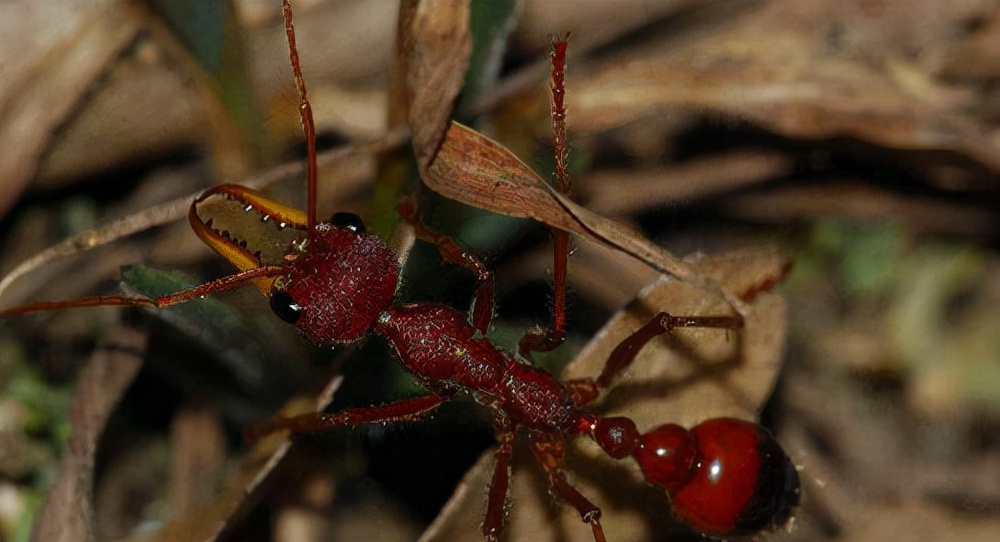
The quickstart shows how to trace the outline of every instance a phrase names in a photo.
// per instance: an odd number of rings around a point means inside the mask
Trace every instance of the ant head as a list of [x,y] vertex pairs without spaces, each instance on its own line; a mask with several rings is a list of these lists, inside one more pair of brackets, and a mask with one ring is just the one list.
[[[254,283],[269,300],[272,308],[279,317],[303,330],[312,342],[323,344],[353,341],[361,336],[390,304],[396,290],[399,267],[393,254],[376,235],[368,234],[360,217],[351,213],[335,213],[329,222],[317,224],[310,233],[306,217],[302,212],[273,201],[254,191],[238,185],[219,185],[208,190],[195,200],[189,212],[189,221],[197,235],[215,250],[243,271],[268,265],[282,267],[288,271],[282,276],[255,278]],[[251,240],[239,238],[233,232],[248,231],[246,220],[266,229]]]
[[310,339],[318,344],[341,343],[356,340],[368,330],[382,311],[390,305],[396,289],[399,267],[394,255],[377,235],[366,233],[363,222],[356,214],[336,213],[330,222],[318,224],[304,250],[289,263],[289,274],[276,280],[270,294],[271,307],[279,317],[303,330]]

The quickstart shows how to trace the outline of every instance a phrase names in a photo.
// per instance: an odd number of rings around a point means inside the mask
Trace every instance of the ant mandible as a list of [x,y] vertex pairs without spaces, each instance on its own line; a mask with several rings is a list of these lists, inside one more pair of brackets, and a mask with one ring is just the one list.
[[[492,275],[479,260],[420,222],[412,199],[400,204],[399,213],[414,226],[419,236],[435,244],[445,260],[465,266],[478,275],[472,318],[446,305],[429,302],[393,304],[400,268],[395,256],[378,236],[367,232],[358,215],[337,212],[327,223],[316,219],[317,179],[315,128],[297,53],[290,3],[283,0],[283,15],[307,149],[307,214],[281,205],[237,184],[210,188],[192,203],[188,219],[199,237],[241,270],[182,292],[155,298],[110,295],[55,302],[38,302],[0,311],[0,317],[72,307],[110,306],[162,307],[230,290],[251,281],[264,293],[277,317],[297,327],[316,344],[349,343],[371,332],[386,340],[404,366],[429,393],[383,405],[269,420],[248,430],[250,439],[284,429],[296,434],[367,423],[416,421],[460,393],[470,396],[489,411],[498,443],[481,534],[487,540],[497,540],[504,520],[515,434],[527,433],[532,453],[546,475],[550,493],[576,510],[592,530],[595,541],[605,542],[600,509],[570,484],[564,473],[565,440],[577,436],[591,437],[607,455],[615,459],[633,458],[647,482],[668,492],[674,514],[695,529],[710,535],[749,535],[785,523],[798,500],[799,484],[796,468],[774,439],[760,426],[733,418],[709,419],[689,430],[675,424],[665,424],[641,434],[629,417],[602,417],[584,410],[631,364],[637,353],[652,339],[679,327],[740,329],[744,320],[739,316],[675,316],[662,312],[621,342],[611,353],[599,377],[563,381],[508,354],[483,337],[492,319]],[[204,204],[237,205],[299,232],[281,262],[268,262],[200,214]],[[565,232],[555,232],[556,246],[554,330],[523,336],[518,353],[526,359],[531,352],[550,349],[562,342],[567,245]],[[565,110],[562,104],[566,40],[554,40],[552,80],[557,184],[564,193],[570,190],[565,164]]]

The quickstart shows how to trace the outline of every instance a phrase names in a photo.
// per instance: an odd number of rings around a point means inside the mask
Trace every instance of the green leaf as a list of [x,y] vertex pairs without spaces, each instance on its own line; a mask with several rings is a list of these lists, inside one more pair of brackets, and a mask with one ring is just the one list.
[[498,79],[509,36],[516,24],[515,9],[517,3],[513,0],[473,0],[470,7],[470,28],[473,46],[468,69],[465,78],[465,85],[459,110],[467,109],[479,96],[484,90],[492,87]]

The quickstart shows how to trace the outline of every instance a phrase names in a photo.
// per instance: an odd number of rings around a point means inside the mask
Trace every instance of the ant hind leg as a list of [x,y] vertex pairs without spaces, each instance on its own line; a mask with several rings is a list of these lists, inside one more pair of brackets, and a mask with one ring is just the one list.
[[253,442],[271,433],[287,429],[293,433],[316,432],[343,426],[352,426],[364,423],[381,423],[407,421],[412,421],[421,417],[436,409],[450,397],[439,395],[425,395],[404,399],[380,406],[349,408],[330,413],[316,412],[288,418],[278,417],[267,420],[249,427],[245,430],[244,435],[247,441]]
[[567,481],[564,470],[565,443],[561,440],[548,435],[532,432],[531,437],[531,449],[536,459],[546,475],[550,494],[556,498],[569,504],[580,514],[582,521],[590,525],[592,530],[595,542],[607,542],[600,522],[601,510]]
[[485,540],[489,542],[497,541],[502,528],[509,497],[510,463],[513,452],[515,434],[507,419],[499,419],[494,421],[495,436],[499,445],[494,454],[495,465],[488,492],[487,510],[482,526],[482,533]]
[[595,401],[601,391],[611,385],[620,373],[631,365],[639,351],[653,338],[681,327],[715,328],[737,330],[743,328],[743,319],[740,315],[726,316],[674,316],[661,311],[647,323],[617,345],[608,357],[603,370],[596,380],[591,378],[571,380],[565,383],[571,390],[577,405],[583,406]]

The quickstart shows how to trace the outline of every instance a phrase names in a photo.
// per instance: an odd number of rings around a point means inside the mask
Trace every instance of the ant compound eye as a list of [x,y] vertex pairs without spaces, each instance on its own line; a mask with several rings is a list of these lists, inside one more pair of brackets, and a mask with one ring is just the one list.
[[292,296],[286,290],[273,289],[269,301],[270,306],[276,315],[284,321],[290,324],[296,324],[302,313],[302,307],[296,303]]
[[356,233],[365,233],[366,229],[363,221],[360,216],[353,213],[345,212],[337,212],[331,217],[330,222],[332,226],[344,229],[348,229]]

